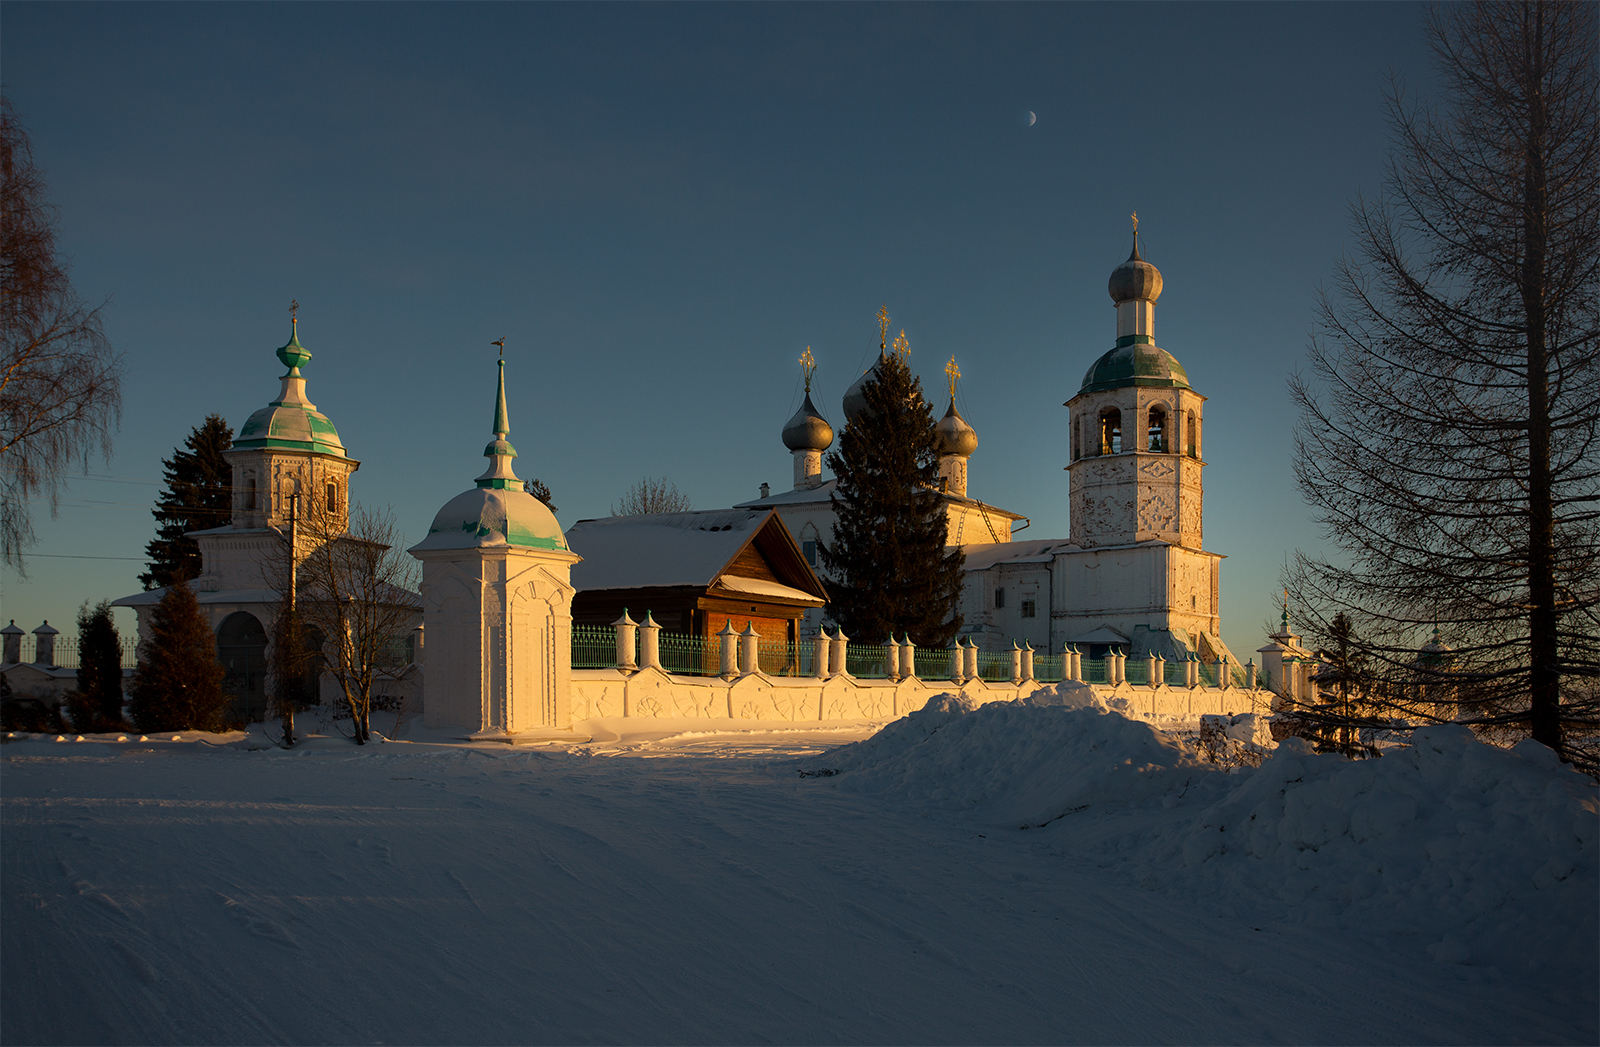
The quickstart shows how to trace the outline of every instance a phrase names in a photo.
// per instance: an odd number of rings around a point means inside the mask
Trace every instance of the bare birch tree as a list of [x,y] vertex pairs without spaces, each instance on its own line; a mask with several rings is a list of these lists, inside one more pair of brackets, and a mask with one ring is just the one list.
[[296,541],[305,556],[298,566],[298,596],[296,605],[302,627],[315,629],[322,634],[327,671],[338,684],[353,723],[354,737],[358,745],[370,741],[370,715],[376,687],[382,682],[404,680],[411,670],[405,640],[421,619],[417,563],[400,548],[403,539],[390,511],[352,507],[347,524],[340,511],[308,510],[297,524]]
[[121,360],[105,337],[99,307],[90,309],[73,290],[66,265],[56,255],[55,209],[44,200],[44,180],[33,162],[29,140],[9,99],[0,98],[0,561],[22,572],[24,549],[35,540],[29,501],[43,495],[54,515],[66,469],[77,459],[86,467],[94,451],[109,459],[111,431],[120,417]]
[[692,507],[690,499],[664,477],[660,478],[644,477],[625,492],[619,503],[611,507],[610,514],[614,516],[682,512],[689,511]]
[[[1600,261],[1600,123],[1597,117],[1597,6],[1503,1],[1436,7],[1426,26],[1446,95],[1441,107],[1414,104],[1397,80],[1387,99],[1393,146],[1382,195],[1352,206],[1358,257],[1341,265],[1310,352],[1311,376],[1290,383],[1302,416],[1297,435],[1297,481],[1340,553],[1331,559],[1300,555],[1287,572],[1310,641],[1328,647],[1338,613],[1374,680],[1372,691],[1415,715],[1453,716],[1487,729],[1529,736],[1595,770],[1595,685],[1600,666],[1600,369],[1596,292]],[[1418,652],[1434,625],[1452,649],[1448,657],[1421,657]],[[1447,711],[1437,709],[1440,693],[1453,695]]]

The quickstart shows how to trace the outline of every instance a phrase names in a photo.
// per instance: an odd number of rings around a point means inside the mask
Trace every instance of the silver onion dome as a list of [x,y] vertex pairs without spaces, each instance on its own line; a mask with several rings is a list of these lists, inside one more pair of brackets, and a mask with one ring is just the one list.
[[952,399],[948,410],[935,426],[936,441],[939,455],[952,454],[964,457],[970,456],[976,449],[978,441],[975,431],[958,412]]
[[879,378],[879,366],[887,359],[887,351],[880,347],[880,357],[858,380],[847,389],[843,399],[843,409],[847,424],[855,420],[866,408],[864,387]]
[[1128,260],[1115,268],[1109,278],[1108,287],[1109,294],[1115,303],[1143,299],[1155,302],[1161,294],[1163,283],[1162,277],[1158,269],[1142,259],[1138,247],[1137,236],[1135,238],[1133,250]]
[[782,432],[782,438],[785,445],[790,451],[824,451],[830,447],[834,438],[834,431],[830,424],[821,416],[807,393],[801,407],[786,424]]

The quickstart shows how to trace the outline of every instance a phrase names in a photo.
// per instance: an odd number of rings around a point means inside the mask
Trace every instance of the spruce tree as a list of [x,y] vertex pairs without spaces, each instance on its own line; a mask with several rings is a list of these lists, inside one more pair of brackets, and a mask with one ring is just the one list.
[[143,731],[217,730],[223,727],[223,713],[227,700],[221,689],[223,669],[218,661],[213,633],[188,582],[181,580],[173,583],[151,614],[150,629],[130,690],[129,711],[138,727]]
[[828,464],[838,481],[832,500],[836,518],[831,542],[819,543],[819,553],[829,573],[829,616],[852,638],[877,643],[893,633],[907,632],[918,646],[947,647],[962,623],[958,610],[965,556],[959,549],[946,551],[947,524],[938,487],[937,450],[932,412],[901,353],[880,357],[876,379],[863,387],[866,408],[844,427],[838,451],[829,455]]
[[109,602],[102,601],[92,608],[87,602],[81,607],[77,617],[79,660],[77,675],[77,696],[70,708],[75,727],[80,731],[115,729],[122,721],[122,687],[121,646]]
[[191,434],[171,458],[164,461],[166,489],[152,511],[158,523],[157,536],[146,546],[150,570],[139,577],[146,589],[161,588],[177,581],[197,578],[202,568],[198,544],[185,533],[225,525],[231,516],[231,467],[222,455],[231,445],[233,431],[219,414],[211,414]]

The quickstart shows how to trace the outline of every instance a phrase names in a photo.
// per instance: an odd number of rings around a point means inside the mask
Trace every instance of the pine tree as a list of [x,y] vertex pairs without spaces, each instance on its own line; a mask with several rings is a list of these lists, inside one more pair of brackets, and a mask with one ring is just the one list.
[[158,522],[157,536],[147,546],[150,570],[139,577],[146,589],[159,588],[180,580],[192,580],[200,575],[201,559],[197,543],[185,533],[224,525],[231,515],[231,468],[222,453],[230,448],[233,431],[221,416],[213,413],[185,439],[185,449],[177,449],[171,459],[164,460],[166,489],[152,512]]
[[102,601],[91,608],[87,602],[81,607],[77,617],[79,664],[77,672],[77,696],[72,704],[71,715],[78,731],[114,729],[122,722],[122,679],[120,638],[115,626],[109,602]]
[[220,730],[227,699],[221,689],[224,668],[219,664],[212,630],[200,609],[194,593],[185,580],[173,583],[151,614],[149,637],[142,646],[141,657],[130,690],[129,711],[138,727],[143,731]]
[[958,610],[965,556],[959,549],[946,551],[947,524],[938,487],[937,452],[932,414],[919,383],[900,354],[881,356],[876,379],[863,387],[866,408],[843,429],[838,450],[827,458],[838,484],[832,502],[836,518],[831,542],[818,543],[823,565],[831,573],[829,614],[848,636],[877,643],[893,633],[908,632],[918,646],[946,647],[962,624]]

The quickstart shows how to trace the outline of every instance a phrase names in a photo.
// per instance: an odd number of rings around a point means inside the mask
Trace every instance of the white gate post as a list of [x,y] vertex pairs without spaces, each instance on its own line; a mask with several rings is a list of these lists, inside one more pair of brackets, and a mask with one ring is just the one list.
[[847,675],[847,650],[848,638],[840,625],[830,643],[830,676]]
[[638,623],[631,619],[625,607],[619,620],[612,623],[615,632],[617,668],[628,671],[638,669],[635,654]]
[[640,645],[640,668],[661,668],[659,657],[659,637],[660,627],[653,619],[651,613],[647,610],[646,619],[639,623]]
[[964,674],[969,681],[980,679],[980,674],[978,666],[978,647],[972,639],[968,638],[964,656]]
[[1014,686],[1022,683],[1022,651],[1014,639],[1011,654],[1011,681]]
[[753,621],[747,621],[746,630],[739,634],[741,644],[740,675],[747,675],[759,671],[758,651],[759,635],[753,627]]
[[1022,651],[1022,680],[1026,682],[1034,679],[1034,650],[1029,642],[1025,641]]
[[915,666],[915,644],[910,640],[909,632],[906,632],[900,648],[900,669],[902,680],[916,677]]
[[717,634],[721,639],[720,660],[720,674],[723,679],[728,680],[735,678],[738,674],[737,660],[738,656],[738,632],[732,628],[731,619],[726,621],[723,629]]

